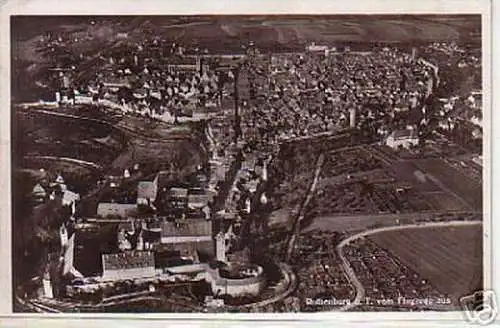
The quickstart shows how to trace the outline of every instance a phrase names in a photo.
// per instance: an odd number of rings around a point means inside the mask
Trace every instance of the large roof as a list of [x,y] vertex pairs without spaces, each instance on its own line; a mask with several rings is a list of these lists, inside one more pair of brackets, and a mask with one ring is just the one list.
[[414,139],[418,137],[417,131],[413,129],[403,129],[401,130],[397,130],[392,132],[390,136],[394,139]]
[[118,216],[124,218],[135,215],[137,211],[136,212],[137,207],[136,204],[109,203],[99,203],[97,210],[97,215],[102,217],[113,216]]
[[162,237],[188,236],[212,236],[212,222],[207,220],[195,219],[191,220],[187,219],[182,222],[164,222],[162,225]]
[[170,188],[170,192],[169,193],[171,197],[176,197],[183,198],[188,196],[188,190],[187,188],[173,187],[174,188]]
[[150,199],[155,199],[157,194],[157,185],[155,184],[151,181],[140,181],[138,184],[137,198]]
[[103,254],[103,262],[104,270],[113,270],[134,269],[141,268],[154,267],[155,263],[154,260],[154,256],[152,252],[144,251],[129,251],[125,252],[112,254]]
[[208,205],[208,200],[209,202],[208,196],[206,193],[200,194],[191,194],[191,192],[188,196],[188,206],[194,208],[201,208],[207,205]]
[[63,196],[63,203],[67,204],[71,204],[72,203],[80,200],[80,195],[77,193],[67,190],[65,190]]

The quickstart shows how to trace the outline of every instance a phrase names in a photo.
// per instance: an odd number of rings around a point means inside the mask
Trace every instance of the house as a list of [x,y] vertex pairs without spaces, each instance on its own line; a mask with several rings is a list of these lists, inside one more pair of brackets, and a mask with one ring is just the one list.
[[212,241],[212,222],[204,220],[187,219],[182,222],[176,222],[166,221],[162,223],[161,230],[161,242],[165,244],[170,243],[195,242],[206,241]]
[[401,146],[405,148],[409,148],[410,146],[414,146],[419,144],[418,132],[414,129],[405,128],[407,129],[393,131],[386,139],[386,145],[394,149],[396,149]]
[[169,201],[177,208],[183,208],[187,205],[188,199],[188,189],[184,188],[173,187],[175,188],[170,188],[168,196]]
[[58,185],[60,186],[61,190],[65,190],[66,188],[66,186],[64,178],[60,175],[58,175],[54,183],[51,183],[51,187]]
[[475,127],[471,133],[473,139],[482,139],[483,137],[482,129],[478,127],[476,127],[476,129]]
[[473,115],[470,119],[469,121],[473,124],[478,127],[482,127],[482,117],[479,115]]
[[108,77],[107,79],[102,82],[103,86],[108,90],[112,92],[116,92],[121,88],[130,88],[130,83],[127,78],[113,77]]
[[478,165],[482,166],[483,164],[483,159],[481,155],[477,155],[479,156],[474,156],[472,159],[472,161]]
[[306,47],[306,50],[309,52],[320,52],[324,53],[327,51],[329,51],[329,47],[325,45],[316,45],[314,42],[312,43]]
[[208,196],[205,190],[197,188],[193,188],[189,190],[187,198],[188,208],[193,209],[200,209],[208,205]]
[[99,203],[97,210],[97,215],[103,218],[114,217],[118,217],[124,219],[133,216],[137,213],[137,208],[136,204],[111,203]]
[[103,280],[120,280],[152,277],[156,275],[154,253],[147,251],[141,251],[134,250],[130,251],[125,251],[120,253],[110,254],[102,254],[103,276]]
[[34,197],[39,200],[42,199],[44,199],[47,195],[47,194],[44,188],[38,183],[33,187],[32,192],[33,197]]
[[75,203],[80,200],[80,196],[79,194],[66,189],[63,194],[62,200],[62,204],[64,205],[68,205],[69,206]]
[[158,194],[157,186],[154,182],[150,181],[141,181],[138,183],[137,196],[137,205],[151,205],[156,200],[157,192]]

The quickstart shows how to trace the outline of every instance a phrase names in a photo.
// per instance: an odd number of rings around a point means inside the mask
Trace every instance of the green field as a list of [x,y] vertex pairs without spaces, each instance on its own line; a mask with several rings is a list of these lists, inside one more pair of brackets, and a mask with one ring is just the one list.
[[422,277],[429,280],[435,288],[451,297],[455,302],[461,297],[481,288],[483,271],[482,266],[483,242],[481,224],[472,226],[442,227],[414,228],[379,233],[369,236],[371,240],[397,258],[404,264],[416,272]]

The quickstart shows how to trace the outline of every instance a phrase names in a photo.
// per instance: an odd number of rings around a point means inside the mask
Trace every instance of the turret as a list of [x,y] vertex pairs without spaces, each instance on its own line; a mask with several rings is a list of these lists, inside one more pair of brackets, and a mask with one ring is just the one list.
[[216,257],[218,261],[222,262],[226,262],[226,250],[225,237],[224,233],[221,232],[217,234],[215,238],[216,240]]
[[48,264],[43,275],[42,281],[43,287],[43,296],[47,298],[54,298],[54,295],[52,283],[48,266]]

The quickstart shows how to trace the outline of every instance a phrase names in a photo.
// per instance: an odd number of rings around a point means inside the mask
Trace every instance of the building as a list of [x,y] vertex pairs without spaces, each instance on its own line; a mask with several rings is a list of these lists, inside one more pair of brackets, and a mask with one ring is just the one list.
[[62,275],[70,275],[74,277],[83,277],[81,273],[75,268],[74,264],[75,238],[76,234],[74,229],[69,229],[64,223],[60,228],[60,236],[64,262],[63,263],[63,270]]
[[483,159],[481,155],[477,155],[479,156],[474,156],[472,159],[472,161],[478,165],[482,166],[483,164]]
[[149,251],[141,251],[133,250],[119,253],[109,254],[102,254],[103,276],[103,280],[120,280],[133,279],[147,277],[151,277],[156,276],[154,254]]
[[306,47],[306,51],[316,53],[325,53],[329,51],[329,47],[325,45],[316,45],[314,42],[312,43]]
[[174,187],[169,190],[167,198],[169,203],[171,204],[173,208],[178,209],[184,209],[187,207],[188,199],[188,188]]
[[161,244],[172,244],[186,242],[193,242],[212,241],[212,222],[208,220],[187,219],[177,222],[163,222],[161,228]]
[[135,216],[137,212],[137,204],[109,203],[98,203],[97,214],[100,217],[104,218],[117,217],[123,219],[130,217]]
[[[186,219],[179,222],[166,221],[161,223],[160,228],[160,237],[158,243],[156,229],[145,229],[143,233],[147,236],[149,244],[154,243],[153,248],[165,254],[163,261],[173,263],[177,260],[188,259],[194,263],[202,261],[207,261],[214,257],[214,240],[212,234],[212,221],[196,219]],[[169,264],[165,266],[170,266],[173,264]]]
[[47,194],[44,188],[38,183],[33,187],[32,192],[33,197],[38,200],[43,200],[47,195]]
[[157,184],[151,181],[141,181],[138,183],[137,196],[137,205],[144,205],[151,206],[154,202],[156,200],[157,192],[158,192],[157,188]]
[[189,209],[201,209],[208,205],[209,198],[207,193],[203,189],[195,188],[197,189],[193,188],[188,191],[187,201],[187,205]]
[[63,206],[64,205],[71,206],[75,204],[80,200],[80,195],[77,193],[73,192],[69,190],[64,190],[62,201]]
[[265,275],[261,266],[245,263],[219,263],[219,265],[215,267],[207,266],[206,281],[211,284],[212,291],[215,296],[228,295],[235,297],[242,297],[251,295],[255,296],[261,293],[266,284]]
[[42,281],[43,287],[43,296],[50,299],[54,298],[54,294],[52,280],[50,276],[50,273],[48,269],[46,269],[44,273]]
[[398,149],[400,147],[406,148],[410,148],[411,146],[415,146],[419,144],[419,139],[417,131],[414,129],[410,129],[406,129],[393,131],[386,139],[386,145],[394,149]]
[[356,109],[354,108],[350,108],[349,111],[349,122],[350,128],[354,128],[356,125]]
[[217,261],[223,262],[227,262],[226,253],[226,245],[225,234],[221,232],[216,235],[215,240],[216,238],[216,257]]

